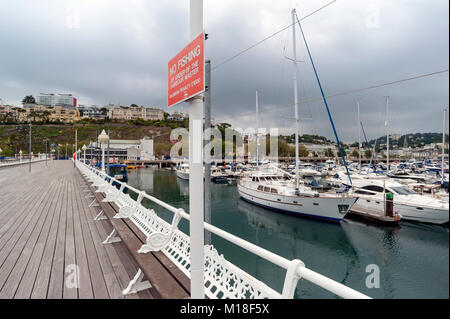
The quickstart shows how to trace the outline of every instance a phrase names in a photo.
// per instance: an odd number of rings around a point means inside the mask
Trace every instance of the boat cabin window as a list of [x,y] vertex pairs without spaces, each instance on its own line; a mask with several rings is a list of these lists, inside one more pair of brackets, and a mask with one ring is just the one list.
[[417,193],[413,191],[408,188],[403,186],[399,186],[397,187],[391,187],[391,190],[395,193],[401,195],[412,195]]
[[257,189],[260,191],[263,191],[264,187],[261,185],[259,185]]
[[278,194],[278,193],[277,189],[272,188],[271,190],[271,194],[272,193]]
[[375,195],[375,194],[360,190],[358,190],[354,193],[358,194],[365,195]]
[[264,191],[266,192],[270,192],[270,188],[268,187],[264,187]]
[[378,186],[374,185],[368,185],[370,186],[365,186],[361,188],[363,189],[370,190],[370,191],[382,193],[384,189],[383,188],[383,187]]

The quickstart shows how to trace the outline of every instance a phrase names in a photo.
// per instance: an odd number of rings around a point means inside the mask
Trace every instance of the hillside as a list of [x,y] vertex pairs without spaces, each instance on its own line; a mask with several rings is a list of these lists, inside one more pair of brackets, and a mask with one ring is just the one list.
[[[425,145],[433,143],[442,143],[442,133],[409,133],[411,134],[402,135],[397,138],[390,138],[390,142],[392,147],[397,146],[400,148],[405,145],[405,139],[406,137],[408,147],[417,148],[423,147]],[[386,144],[386,136],[383,136],[377,139],[377,145]],[[373,147],[375,140],[372,140],[368,143]],[[448,133],[446,136],[446,141],[448,144],[449,138]]]
[[[75,130],[77,130],[77,135],[80,147],[84,144],[88,145],[89,141],[96,141],[97,137],[100,133],[102,129],[110,130],[110,139],[139,139],[146,136],[154,139],[154,150],[156,155],[168,154],[170,147],[169,141],[172,128],[168,126],[138,125],[131,125],[124,123],[108,123],[104,124],[96,124],[50,125],[34,125],[32,128],[32,150],[34,153],[45,152],[45,139],[49,140],[48,145],[54,144],[60,146],[64,153],[66,144],[68,144],[67,148],[71,153],[75,138]],[[26,154],[28,151],[29,132],[28,125],[0,125],[0,148],[3,150],[2,155],[11,156],[18,153],[21,149]]]

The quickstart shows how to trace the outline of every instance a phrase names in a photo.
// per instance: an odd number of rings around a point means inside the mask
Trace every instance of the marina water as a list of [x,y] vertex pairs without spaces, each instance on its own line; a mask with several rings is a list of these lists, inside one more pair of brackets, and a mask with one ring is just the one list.
[[[292,216],[271,211],[251,204],[240,199],[235,185],[211,184],[212,224],[220,228],[288,259],[300,258],[309,268],[374,298],[449,298],[449,227],[406,222],[402,221],[398,227],[386,227],[348,218],[337,224]],[[189,211],[189,181],[178,179],[174,171],[162,169],[147,168],[129,171],[129,184],[172,205]],[[278,291],[282,290],[285,274],[284,270],[214,235],[211,242],[228,260]],[[313,284],[300,280],[294,298],[337,298],[334,295]],[[367,277],[372,274],[372,265],[378,266],[380,277],[380,288],[367,288],[366,283]],[[172,214],[159,208],[154,207],[158,214],[167,221],[171,222]],[[184,219],[180,223],[180,229],[188,234],[188,223]],[[151,203],[143,201],[144,206],[153,207]]]

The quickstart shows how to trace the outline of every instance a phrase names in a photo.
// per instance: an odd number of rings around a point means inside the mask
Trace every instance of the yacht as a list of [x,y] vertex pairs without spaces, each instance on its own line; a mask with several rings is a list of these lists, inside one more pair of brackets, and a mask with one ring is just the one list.
[[358,198],[355,196],[347,194],[327,193],[320,193],[311,189],[304,182],[300,182],[297,187],[295,181],[279,171],[259,169],[259,170],[250,172],[239,179],[237,186],[240,197],[247,201],[260,206],[277,211],[289,213],[300,216],[316,218],[331,221],[338,222],[343,219]]
[[176,171],[177,177],[178,177],[184,180],[189,180],[189,164],[185,163],[181,163],[176,169]]
[[388,179],[384,180],[366,179],[354,179],[350,193],[359,197],[354,206],[355,208],[376,210],[384,212],[384,203],[385,193],[390,192],[394,195],[394,211],[398,212],[403,220],[408,220],[427,223],[438,224],[443,224],[449,222],[449,202],[443,199],[435,198],[428,196],[423,196],[418,194],[413,190],[400,183]]

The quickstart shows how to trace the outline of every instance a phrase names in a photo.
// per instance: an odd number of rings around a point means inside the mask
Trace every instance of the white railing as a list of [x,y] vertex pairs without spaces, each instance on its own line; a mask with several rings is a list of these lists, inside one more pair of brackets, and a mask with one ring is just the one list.
[[[23,159],[25,160],[14,161],[10,161],[0,162],[0,168],[5,167],[20,165],[28,164],[30,163],[29,159]],[[34,159],[30,162],[32,163],[46,161],[45,157],[44,159]],[[49,160],[50,160],[50,158],[46,159]]]
[[[286,270],[282,294],[276,291],[226,260],[212,245],[205,245],[205,294],[210,298],[282,298],[289,299],[293,297],[299,279],[304,279],[342,298],[355,299],[368,299],[371,298],[359,292],[309,269],[305,265],[302,261],[297,259],[289,260],[258,246],[207,223],[204,223],[204,228],[208,231],[276,265]],[[81,173],[97,187],[98,191],[106,193],[104,201],[115,202],[121,208],[115,218],[130,218],[147,237],[147,243],[138,251],[142,253],[160,250],[190,278],[190,270],[189,237],[178,229],[178,224],[181,218],[190,221],[190,216],[182,209],[178,209],[123,182],[117,180],[96,169],[78,161],[78,167]],[[171,224],[158,217],[154,210],[147,209],[140,204],[144,198],[172,212],[174,216]],[[138,198],[135,202],[128,194],[124,194],[125,188],[137,194]]]

